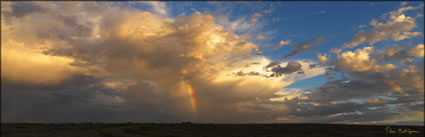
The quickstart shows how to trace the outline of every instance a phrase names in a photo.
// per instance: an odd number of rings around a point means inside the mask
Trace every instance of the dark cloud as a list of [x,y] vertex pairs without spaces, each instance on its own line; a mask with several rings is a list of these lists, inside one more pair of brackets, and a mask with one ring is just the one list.
[[374,56],[374,60],[375,59],[378,61],[392,61],[396,60],[398,61],[409,60],[413,61],[413,58],[423,56],[423,45],[420,44],[413,46],[410,41],[409,43],[404,44],[399,46],[395,46],[383,49],[385,51]]
[[262,75],[258,72],[250,71],[252,72],[246,73],[245,73],[241,71],[240,71],[236,73],[233,73],[234,75],[239,76],[243,76],[247,75],[252,76],[258,76]]
[[[274,73],[269,76],[271,77],[278,77],[282,75],[283,74],[289,74],[297,71],[301,69],[301,64],[295,61],[290,61],[287,65],[286,67],[280,67],[282,66],[278,65],[277,66],[272,68],[271,71]],[[266,66],[266,68],[271,67],[269,66],[274,66],[273,61],[272,63]]]
[[287,55],[284,56],[283,59],[293,56],[301,52],[303,52],[314,48],[318,45],[319,45],[320,42],[324,40],[324,37],[323,36],[319,36],[317,37],[313,40],[304,41],[302,42],[291,45],[292,46],[294,50]]
[[254,62],[251,64],[257,65],[261,63],[258,62]]
[[274,61],[270,63],[266,66],[265,65],[265,69],[267,69],[271,67],[273,67],[280,64],[280,62],[278,61]]
[[308,95],[308,96],[313,98],[309,99],[312,101],[319,102],[340,101],[347,100],[355,98],[366,98],[375,96],[380,95],[385,95],[385,93],[388,93],[389,87],[384,86],[383,87],[384,83],[368,83],[364,81],[356,80],[344,81],[346,80],[333,80],[335,81],[330,81],[326,83],[322,86],[315,90],[315,91]]
[[324,116],[341,113],[352,113],[358,111],[363,111],[366,109],[363,104],[356,103],[352,102],[343,103],[339,104],[322,104],[318,106],[314,106],[313,104],[308,104],[302,100],[297,99],[293,99],[283,103],[289,106],[290,112],[289,110],[289,115],[293,115],[306,117],[319,116],[323,117]]
[[[390,100],[386,103],[378,104],[372,104],[355,102],[347,100],[343,100],[347,102],[331,101],[334,100],[338,100],[338,98],[334,98],[330,97],[329,100],[323,100],[317,98],[323,98],[323,96],[316,96],[312,94],[308,99],[304,99],[296,98],[284,101],[283,103],[288,107],[289,111],[288,116],[295,116],[300,118],[300,121],[306,122],[321,123],[343,123],[366,122],[372,122],[377,121],[378,125],[380,123],[388,124],[392,122],[385,121],[394,117],[398,117],[405,116],[411,112],[423,112],[423,102],[418,104],[412,105],[406,105],[410,103],[404,101]],[[337,95],[330,93],[327,95],[336,97]],[[419,98],[415,100],[417,101],[424,100]],[[405,121],[404,119],[400,118],[399,121]],[[376,92],[376,90],[370,90],[370,92]],[[392,105],[397,107],[388,107]],[[417,118],[419,116],[412,116]],[[364,99],[369,97],[363,97]],[[317,91],[312,91],[313,93]],[[366,88],[362,90],[366,90]]]
[[[88,76],[76,75],[72,78],[57,85],[46,85],[42,86],[38,85],[17,83],[6,79],[2,79],[2,97],[1,101],[2,107],[2,122],[85,122],[89,121],[96,122],[126,122],[130,121],[135,122],[178,122],[185,119],[172,114],[166,105],[160,105],[154,101],[163,101],[172,104],[171,100],[164,101],[157,95],[152,94],[153,90],[149,84],[145,82],[140,82],[136,85],[118,93],[116,89],[106,88],[98,83],[104,80]],[[116,102],[121,98],[124,102]]]
[[2,11],[6,18],[7,17],[15,17],[20,18],[25,16],[31,14],[39,12],[43,12],[47,10],[46,9],[42,7],[38,4],[36,4],[32,2],[14,2],[12,3],[11,4],[11,10],[9,11]]

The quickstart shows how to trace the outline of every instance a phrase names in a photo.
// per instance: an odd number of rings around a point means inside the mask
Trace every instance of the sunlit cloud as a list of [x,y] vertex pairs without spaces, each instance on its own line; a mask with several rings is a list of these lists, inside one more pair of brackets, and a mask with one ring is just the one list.
[[290,40],[286,40],[286,41],[283,40],[279,42],[279,45],[282,46],[290,44]]
[[416,21],[416,17],[405,16],[405,11],[420,9],[418,8],[423,8],[423,4],[414,7],[411,6],[399,8],[398,10],[392,11],[389,13],[389,17],[386,20],[386,22],[379,22],[375,19],[371,20],[369,24],[373,28],[367,31],[361,31],[354,35],[352,40],[348,42],[343,44],[342,47],[346,48],[350,48],[355,47],[360,44],[367,42],[371,45],[377,42],[383,41],[388,39],[388,37],[391,37],[393,41],[398,41],[411,38],[418,35],[422,32],[410,32],[413,28],[417,27]]
[[[228,123],[261,122],[300,122],[372,124],[387,123],[402,123],[419,124],[413,121],[423,121],[423,107],[424,83],[423,70],[424,43],[416,38],[423,36],[423,31],[416,28],[422,23],[416,20],[421,16],[411,16],[407,11],[418,12],[424,5],[412,6],[403,3],[399,9],[387,13],[383,21],[368,18],[369,25],[343,41],[333,41],[337,36],[322,32],[311,34],[318,37],[305,36],[307,33],[287,24],[268,24],[268,21],[275,22],[287,17],[283,15],[273,15],[286,9],[269,6],[257,8],[254,12],[235,15],[236,10],[225,6],[212,12],[198,7],[176,14],[174,8],[176,3],[158,2],[122,3],[100,2],[2,2],[1,36],[2,88],[2,101],[7,102],[1,116],[6,122],[39,121],[46,122],[93,121],[132,122],[176,122],[183,121]],[[330,10],[325,9],[312,14],[323,14]],[[314,86],[317,79],[324,84]],[[42,108],[49,108],[48,111],[35,111]],[[65,107],[70,114],[62,114]],[[383,46],[374,46],[381,41]],[[140,3],[148,8],[138,7]],[[285,29],[276,29],[277,25]],[[62,117],[70,117],[67,121]],[[349,33],[337,33],[343,35]]]

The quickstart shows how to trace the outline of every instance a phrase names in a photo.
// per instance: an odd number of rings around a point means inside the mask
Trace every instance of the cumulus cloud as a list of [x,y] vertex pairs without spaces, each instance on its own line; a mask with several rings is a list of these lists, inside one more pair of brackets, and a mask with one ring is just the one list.
[[[335,123],[382,122],[391,119],[399,123],[423,120],[423,65],[422,61],[399,65],[385,63],[377,57],[382,53],[373,47],[367,47],[352,51],[335,50],[336,58],[335,62],[326,55],[326,65],[311,60],[276,61],[252,53],[262,51],[244,35],[239,35],[235,32],[251,32],[262,26],[257,22],[251,22],[249,17],[235,19],[231,21],[205,13],[195,12],[191,15],[181,15],[174,18],[164,18],[166,5],[157,4],[158,9],[152,13],[135,9],[126,9],[110,3],[78,3],[6,2],[2,4],[2,120],[9,122],[82,122],[88,121],[111,122],[179,122],[183,120],[202,122],[327,122]],[[284,88],[300,80],[325,74],[325,70],[341,74],[342,79],[329,81],[318,88],[309,90]],[[402,55],[410,57],[423,57],[423,43],[412,46],[388,48],[383,51],[384,59]],[[316,39],[291,45],[294,49],[286,58],[311,49],[318,45],[324,38],[318,37]],[[194,91],[194,96],[187,95],[188,87]],[[196,98],[198,105],[191,105],[192,98]],[[413,32],[398,35],[414,36]],[[380,22],[371,22],[375,26],[379,26]],[[24,10],[18,7],[31,7]],[[387,105],[398,105],[391,108]]]
[[339,55],[338,54],[337,60],[338,58],[338,64],[341,68],[352,71],[364,71],[372,69],[375,64],[376,60],[370,59],[369,53],[370,55],[373,51],[373,48],[371,47],[366,47],[362,49],[357,49],[355,52],[349,51],[344,52]]
[[413,37],[418,36],[422,34],[421,32],[403,32],[402,34],[397,37],[394,38],[394,41],[398,41],[406,39],[409,39]]
[[[190,16],[183,15],[171,20],[162,18],[149,12],[114,7],[108,4],[98,3],[69,3],[59,6],[48,6],[62,3],[30,3],[54,12],[43,12],[39,10],[33,11],[44,16],[44,19],[33,16],[17,19],[11,16],[5,18],[10,24],[1,23],[6,32],[2,37],[2,53],[2,68],[7,75],[2,75],[2,79],[9,79],[21,82],[26,81],[31,83],[44,82],[50,83],[64,81],[66,77],[71,77],[74,73],[78,73],[101,79],[111,78],[120,80],[124,79],[150,81],[162,87],[161,96],[168,96],[167,99],[173,99],[180,98],[175,108],[182,108],[173,110],[175,114],[187,115],[190,111],[182,98],[188,98],[185,89],[185,84],[190,83],[191,79],[201,79],[205,82],[199,85],[192,84],[194,88],[202,92],[204,88],[218,86],[211,81],[227,77],[210,73],[200,73],[234,69],[230,65],[238,58],[247,60],[252,50],[257,48],[255,44],[249,42],[234,34],[228,32],[221,26],[216,24],[213,16],[197,12]],[[104,84],[105,87],[117,89],[137,88],[133,86],[108,82]],[[14,11],[14,5],[20,3],[10,3],[9,11]],[[229,83],[243,81],[229,77]],[[76,13],[62,9],[71,9],[79,12]],[[231,90],[239,93],[236,87]],[[267,90],[273,91],[277,86]],[[29,54],[34,58],[28,58]],[[104,96],[98,96],[106,100]],[[100,10],[103,14],[98,14]],[[21,29],[11,29],[16,27]],[[33,50],[38,48],[42,50]],[[55,33],[51,33],[54,29]]]
[[328,57],[326,55],[322,55],[318,53],[317,56],[319,60],[320,63],[326,63],[328,61]]
[[[412,115],[408,117],[401,118],[402,115],[407,115],[419,111],[423,111],[423,108],[413,107],[407,104],[423,103],[423,96],[424,92],[422,70],[423,63],[417,62],[408,65],[398,66],[391,64],[384,64],[382,58],[391,58],[393,55],[398,57],[391,60],[399,60],[403,59],[401,55],[405,56],[410,49],[419,48],[421,44],[407,49],[406,45],[387,48],[382,52],[375,51],[373,47],[366,47],[358,49],[354,51],[347,51],[337,55],[337,61],[332,61],[328,63],[331,67],[331,71],[343,74],[342,79],[338,80],[329,81],[320,87],[308,92],[299,92],[298,96],[303,98],[295,98],[283,101],[288,107],[292,115],[305,115],[307,116],[298,120],[303,121],[319,122],[328,121],[333,121],[337,123],[363,123],[371,122],[374,124],[396,124],[405,123],[416,124],[410,120],[413,119],[423,121],[423,118],[418,115]],[[384,117],[379,118],[373,116],[378,114]],[[319,117],[324,118],[321,120],[313,119]],[[351,76],[346,78],[344,74]],[[392,110],[397,108],[397,112]],[[295,118],[291,121],[297,121]]]
[[290,44],[290,40],[286,40],[286,41],[283,40],[279,42],[279,45],[282,46]]
[[347,42],[342,45],[343,48],[352,48],[363,43],[367,42],[371,45],[377,42],[383,41],[388,39],[388,37],[391,37],[393,41],[398,41],[411,38],[412,37],[417,36],[421,34],[421,32],[410,32],[417,26],[415,17],[406,16],[403,12],[410,10],[414,10],[423,7],[423,4],[415,7],[410,6],[399,8],[398,10],[389,12],[389,17],[385,23],[381,23],[374,19],[369,23],[373,28],[367,31],[361,31],[354,35],[352,40]]
[[408,50],[408,54],[409,56],[418,57],[423,57],[424,55],[424,44],[417,44],[416,46]]
[[304,41],[299,43],[294,44],[291,46],[295,49],[287,55],[286,55],[282,58],[287,58],[295,55],[301,52],[303,52],[314,48],[318,45],[319,45],[320,42],[324,40],[324,37],[320,36],[317,37],[313,40]]
[[[385,48],[365,47],[350,51],[343,51],[338,48],[331,49],[331,52],[337,54],[335,61],[329,60],[327,56],[319,53],[318,58],[328,66],[326,75],[330,75],[341,74],[341,79],[328,81],[323,85],[315,89],[292,92],[291,96],[285,99],[289,95],[285,94],[276,95],[273,99],[272,102],[281,102],[287,106],[287,116],[278,118],[279,121],[288,122],[315,122],[320,123],[324,122],[339,123],[370,124],[407,124],[424,125],[413,120],[423,121],[422,114],[416,112],[422,112],[424,108],[419,108],[423,103],[423,96],[424,92],[423,81],[423,64],[421,61],[413,62],[413,58],[423,57],[423,44],[421,43],[412,46],[411,41],[406,44],[398,46],[393,46]],[[353,39],[343,45],[343,48],[354,47],[365,42],[369,42],[372,45],[377,42],[385,40],[389,37],[394,41],[398,41],[411,38],[415,36],[421,35],[421,32],[411,32],[416,25],[415,18],[405,16],[404,11],[416,9],[423,5],[416,7],[401,8],[396,11],[390,12],[390,16],[387,23],[381,23],[376,20],[372,20],[370,24],[373,28],[368,31],[362,31],[354,35]],[[402,61],[407,59],[411,63],[397,65],[391,61]]]
[[[387,61],[398,61],[423,56],[422,44],[420,43],[414,46],[408,43],[403,45],[379,49],[372,47],[365,47],[352,51],[336,52],[337,56],[335,61],[328,60],[327,64],[329,67],[327,75],[340,73],[341,79],[329,81],[318,88],[307,91],[302,91],[295,94],[296,98],[284,100],[280,99],[274,101],[283,102],[288,108],[288,112],[291,118],[284,121],[289,122],[305,121],[316,122],[351,123],[358,124],[408,124],[423,125],[416,122],[412,122],[412,118],[418,121],[424,121],[420,114],[412,114],[423,110],[423,108],[419,108],[417,104],[423,104],[423,96],[424,92],[423,81],[423,63],[420,61],[399,65],[391,64]],[[406,117],[401,117],[404,115],[410,115]],[[319,54],[319,59],[323,55]],[[298,117],[301,115],[305,117]]]
[[[83,117],[78,115],[68,120],[75,121],[84,121],[88,118],[98,121],[142,121],[157,120],[165,117],[169,118],[159,121],[191,120],[207,122],[242,122],[267,113],[272,113],[276,115],[284,110],[273,110],[278,106],[260,102],[258,100],[266,100],[282,88],[297,80],[314,76],[323,73],[323,68],[315,68],[314,74],[307,70],[300,76],[292,78],[272,77],[263,77],[275,73],[289,73],[301,68],[300,63],[292,62],[282,68],[274,68],[275,72],[267,72],[262,68],[272,61],[264,57],[251,55],[252,51],[259,51],[258,46],[248,40],[244,37],[227,30],[225,26],[217,24],[214,16],[197,12],[189,16],[181,15],[174,18],[163,18],[159,15],[135,9],[125,9],[110,3],[48,3],[26,2],[35,7],[42,7],[42,10],[33,10],[27,13],[2,17],[2,69],[4,73],[1,80],[11,83],[6,85],[14,85],[3,90],[9,98],[19,98],[20,94],[12,94],[18,90],[27,91],[35,94],[51,87],[64,87],[50,89],[42,96],[49,96],[53,100],[48,100],[53,112],[42,118],[38,116],[48,112],[40,112],[32,116],[19,114],[33,111],[33,109],[14,111],[11,106],[21,107],[19,103],[13,103],[11,99],[2,104],[12,104],[2,111],[2,119],[9,121],[29,120],[50,121],[58,120],[58,113],[68,106],[76,113],[87,111],[91,115],[102,113],[101,117]],[[67,100],[76,102],[70,104],[55,103],[55,98],[69,96],[75,97]],[[45,83],[43,88],[27,89],[15,88],[20,84],[37,85]],[[3,14],[13,13],[16,3],[12,2],[1,10]],[[189,84],[195,92],[194,96],[189,96],[186,91]],[[199,107],[191,107],[190,98],[196,98]],[[41,97],[32,97],[28,94],[28,100],[46,100]],[[258,121],[274,120],[274,117],[267,117]],[[124,118],[110,119],[105,119],[112,116],[119,116]],[[244,77],[236,76],[231,74],[244,75]],[[43,103],[33,108],[40,108]],[[59,89],[63,92],[52,92]],[[75,85],[75,81],[83,82]],[[94,110],[98,108],[97,112],[87,110]],[[79,93],[74,93],[74,88]],[[145,118],[134,118],[142,116]]]

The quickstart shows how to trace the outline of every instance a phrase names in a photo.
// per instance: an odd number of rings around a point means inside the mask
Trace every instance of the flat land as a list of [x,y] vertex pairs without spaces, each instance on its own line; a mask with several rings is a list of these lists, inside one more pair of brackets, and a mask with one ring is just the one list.
[[91,123],[69,124],[57,124],[13,123],[1,123],[1,137],[424,137],[424,126],[395,126],[373,125],[353,125],[331,124],[209,124],[187,123],[168,124],[144,123],[129,123],[121,124]]

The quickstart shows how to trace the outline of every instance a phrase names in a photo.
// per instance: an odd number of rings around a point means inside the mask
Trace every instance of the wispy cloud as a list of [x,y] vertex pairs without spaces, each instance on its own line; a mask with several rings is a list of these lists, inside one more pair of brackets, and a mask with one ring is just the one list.
[[324,37],[323,36],[319,36],[314,39],[315,40],[310,40],[297,43],[292,45],[293,49],[294,47],[293,51],[283,57],[284,59],[287,58],[288,58],[297,54],[301,52],[303,52],[314,48],[320,44],[320,42],[324,40]]
[[152,11],[160,15],[164,15],[167,16],[168,14],[168,9],[165,2],[151,1],[149,2],[145,2],[150,5],[152,9]]
[[316,14],[324,14],[328,12],[325,10],[321,10],[319,11],[314,11],[311,13]]
[[256,13],[252,15],[250,20],[252,21],[250,22],[257,22],[258,20],[262,15],[263,14],[257,13]]

